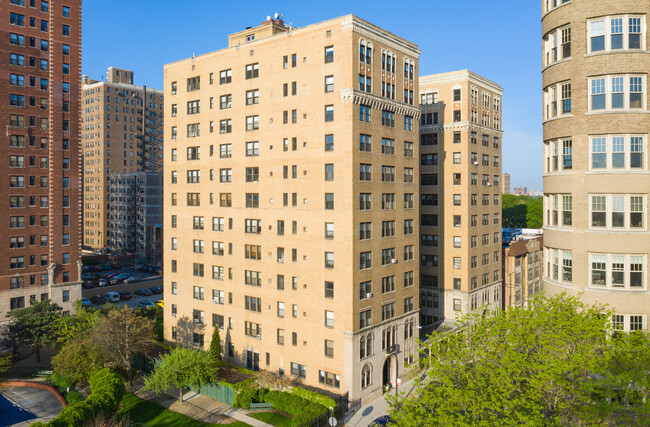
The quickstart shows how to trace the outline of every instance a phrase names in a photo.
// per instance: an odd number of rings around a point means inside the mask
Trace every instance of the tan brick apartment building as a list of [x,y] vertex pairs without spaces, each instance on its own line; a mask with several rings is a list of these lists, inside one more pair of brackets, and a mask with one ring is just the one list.
[[290,28],[278,19],[268,19],[260,26],[230,35],[228,48],[165,65],[165,272],[165,338],[207,348],[214,327],[220,327],[226,360],[252,368],[278,371],[309,384],[358,399],[379,395],[385,383],[394,385],[417,352],[419,228],[418,163],[418,64],[418,46],[350,14],[303,28]]
[[80,210],[81,206],[80,133],[81,1],[10,0],[1,2],[0,19],[0,143],[5,172],[0,175],[0,210],[4,223],[0,228],[0,321],[4,321],[9,310],[27,306],[29,301],[51,299],[69,312],[73,302],[81,296],[81,287],[78,281],[80,270]]
[[503,290],[504,288],[503,306],[506,310],[511,307],[525,307],[528,300],[542,290],[542,285],[541,280],[543,268],[543,239],[541,236],[535,237],[528,237],[524,236],[503,247]]
[[625,330],[647,329],[650,300],[647,277],[650,240],[648,224],[648,194],[650,190],[650,176],[648,170],[648,132],[650,128],[648,73],[650,69],[649,37],[647,29],[650,0],[623,0],[615,2],[600,0],[546,0],[542,2],[543,48],[544,132],[544,190],[545,204],[544,239],[546,268],[543,287],[550,293],[565,291],[571,294],[583,293],[581,297],[587,303],[608,303],[618,312],[614,319],[615,326]]
[[163,172],[163,91],[142,86],[134,85],[134,71],[109,67],[106,81],[93,80],[84,75],[82,91],[84,194],[83,229],[83,246],[96,251],[106,248],[120,249],[120,244],[110,237],[110,198],[109,177],[111,173],[142,172]]
[[424,328],[443,320],[452,325],[456,315],[479,309],[497,309],[501,307],[501,186],[502,98],[502,87],[468,70],[453,72],[420,77],[420,97],[422,112],[420,131],[420,175],[421,275],[420,279],[421,307],[421,323]]

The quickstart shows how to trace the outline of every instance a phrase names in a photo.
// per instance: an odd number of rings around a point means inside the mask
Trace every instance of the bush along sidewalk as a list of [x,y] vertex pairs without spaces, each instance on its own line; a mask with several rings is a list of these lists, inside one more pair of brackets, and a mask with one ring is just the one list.
[[79,401],[70,405],[63,409],[56,418],[46,424],[39,422],[31,424],[31,427],[41,427],[45,426],[56,427],[83,427],[95,417],[99,415],[109,415],[114,413],[118,410],[122,396],[125,392],[124,380],[116,373],[108,368],[104,368],[91,375],[89,382],[90,384],[91,394],[87,399]]

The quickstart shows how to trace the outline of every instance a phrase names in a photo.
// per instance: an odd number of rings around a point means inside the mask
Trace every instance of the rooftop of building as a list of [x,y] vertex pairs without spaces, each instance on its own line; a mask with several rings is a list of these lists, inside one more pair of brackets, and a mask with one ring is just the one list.
[[85,74],[82,79],[82,90],[85,90],[100,86],[107,85],[118,87],[130,90],[142,91],[146,88],[147,92],[158,95],[162,95],[164,94],[163,90],[133,84],[134,78],[134,72],[128,69],[113,67],[109,67],[107,71],[107,78],[105,81],[102,75],[102,80],[91,79]]
[[498,84],[478,74],[467,69],[460,70],[423,76],[418,77],[420,85],[437,84],[460,81],[465,80],[474,81],[501,94],[503,93],[503,88]]
[[[253,46],[260,41],[266,41],[275,38],[308,31],[320,26],[327,25],[340,21],[342,26],[353,25],[369,34],[386,39],[398,48],[405,50],[415,57],[419,57],[420,51],[417,44],[411,42],[365,20],[352,14],[342,16],[319,22],[302,27],[296,27],[292,25],[286,25],[283,19],[278,14],[278,18],[268,16],[266,20],[260,25],[256,27],[248,27],[238,32],[228,35],[229,46],[217,50],[168,63],[166,66],[198,58],[207,57],[227,51],[240,48],[241,43],[235,43],[244,39],[244,44]],[[245,38],[250,35],[256,35],[252,38],[247,39]]]

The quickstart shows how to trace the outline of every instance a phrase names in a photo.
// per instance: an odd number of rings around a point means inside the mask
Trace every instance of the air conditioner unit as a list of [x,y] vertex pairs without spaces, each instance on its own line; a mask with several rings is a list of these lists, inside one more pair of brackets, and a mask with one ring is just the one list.
[[487,185],[489,188],[491,185],[491,183],[488,182]]
[[199,319],[195,319],[192,321],[196,324],[200,324],[201,323]]
[[278,261],[278,263],[284,263],[284,259],[283,258],[279,258]]
[[397,264],[398,262],[398,260],[396,259],[392,259],[391,262],[393,264]]
[[479,165],[478,161],[474,161],[474,165]]
[[261,335],[258,334],[256,337],[257,339],[261,339]]
[[219,298],[214,298],[213,300],[213,304],[219,304],[220,302]]
[[373,297],[373,293],[367,293],[366,296],[366,298],[371,298]]

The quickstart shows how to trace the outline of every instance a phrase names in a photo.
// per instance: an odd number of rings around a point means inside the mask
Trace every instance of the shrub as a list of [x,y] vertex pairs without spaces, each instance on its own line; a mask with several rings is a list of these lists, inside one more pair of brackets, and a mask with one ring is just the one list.
[[53,373],[50,378],[52,385],[58,389],[61,393],[66,393],[68,388],[73,389],[76,384],[72,379],[66,378],[64,376],[54,373]]
[[55,419],[45,425],[55,427],[82,427],[96,416],[103,414],[109,414],[114,413],[118,410],[121,398],[125,391],[124,383],[121,377],[113,371],[105,367],[91,375],[89,382],[91,390],[91,395],[85,400],[78,401],[64,408]]
[[274,408],[278,410],[292,415],[292,426],[299,426],[311,424],[316,419],[326,413],[327,409],[323,406],[298,396],[289,393],[276,391],[270,391],[264,395],[264,402],[273,404]]
[[313,391],[298,387],[293,387],[291,391],[292,394],[298,396],[315,403],[322,405],[327,408],[335,408],[337,405],[335,401],[331,398],[318,393]]
[[84,400],[82,394],[74,390],[72,390],[66,394],[65,398],[68,404],[71,405]]

